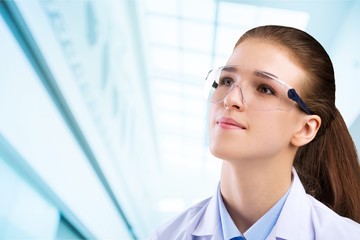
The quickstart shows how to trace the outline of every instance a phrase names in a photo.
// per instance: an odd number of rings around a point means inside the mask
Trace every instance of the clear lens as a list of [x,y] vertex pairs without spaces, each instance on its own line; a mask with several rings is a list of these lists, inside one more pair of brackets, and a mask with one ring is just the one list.
[[250,109],[257,110],[277,110],[275,109],[291,110],[295,103],[288,99],[287,94],[289,87],[283,82],[279,80],[274,76],[263,71],[236,66],[227,66],[219,68],[210,71],[206,79],[205,88],[205,96],[210,102],[217,103],[223,102],[230,92],[235,91],[240,91],[239,97],[241,95],[243,104]]

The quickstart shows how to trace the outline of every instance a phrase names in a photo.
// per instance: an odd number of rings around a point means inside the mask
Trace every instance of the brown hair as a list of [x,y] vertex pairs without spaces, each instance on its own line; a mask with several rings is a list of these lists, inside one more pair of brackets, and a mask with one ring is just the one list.
[[311,195],[328,206],[340,215],[350,218],[360,223],[360,166],[355,146],[345,123],[341,115],[335,105],[335,80],[333,66],[329,56],[319,42],[311,36],[305,32],[291,27],[269,25],[255,28],[248,31],[236,43],[235,47],[248,38],[259,38],[269,42],[285,50],[289,57],[307,72],[308,78],[304,84],[304,89],[303,98],[310,110],[321,118],[322,123],[316,137],[309,143],[299,148],[295,156],[294,165],[304,186],[306,191]]

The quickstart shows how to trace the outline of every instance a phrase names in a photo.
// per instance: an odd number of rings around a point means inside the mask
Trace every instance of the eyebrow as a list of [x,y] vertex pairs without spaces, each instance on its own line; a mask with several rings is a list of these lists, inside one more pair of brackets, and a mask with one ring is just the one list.
[[234,66],[226,66],[221,70],[225,71],[230,72],[236,72],[236,67]]

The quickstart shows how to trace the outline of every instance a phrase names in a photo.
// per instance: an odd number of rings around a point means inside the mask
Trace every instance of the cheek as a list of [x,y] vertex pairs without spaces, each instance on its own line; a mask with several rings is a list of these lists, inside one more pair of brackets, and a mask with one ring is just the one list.
[[252,120],[251,130],[254,130],[254,138],[260,145],[265,146],[280,148],[285,147],[290,143],[291,138],[293,134],[293,130],[294,126],[292,121],[289,117],[288,112],[284,112],[284,114],[279,114],[279,112],[273,112],[277,113],[272,116],[266,117],[261,117]]
[[215,116],[215,110],[213,106],[212,105],[214,104],[211,104],[209,111],[208,124],[209,140],[210,144],[212,142],[214,130],[216,124],[214,123],[216,123]]
[[210,104],[209,107],[209,111],[208,124],[210,132],[212,131],[216,124],[216,120],[217,116],[221,115],[223,111],[222,110],[222,106],[221,108],[220,104]]
[[209,147],[211,152],[214,153],[216,146],[220,145],[219,144],[219,136],[217,129],[216,120],[217,116],[221,116],[222,112],[222,109],[219,104],[210,104],[209,109],[208,127],[209,135]]

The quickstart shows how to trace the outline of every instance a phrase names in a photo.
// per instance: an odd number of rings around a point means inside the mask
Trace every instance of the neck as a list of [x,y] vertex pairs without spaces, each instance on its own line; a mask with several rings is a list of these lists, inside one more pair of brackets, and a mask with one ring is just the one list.
[[285,167],[280,167],[275,164],[271,164],[259,163],[261,166],[254,164],[241,165],[226,161],[223,161],[221,176],[221,192],[226,208],[238,229],[243,233],[248,229],[268,211],[287,191],[291,183],[291,163],[283,165]]

